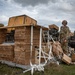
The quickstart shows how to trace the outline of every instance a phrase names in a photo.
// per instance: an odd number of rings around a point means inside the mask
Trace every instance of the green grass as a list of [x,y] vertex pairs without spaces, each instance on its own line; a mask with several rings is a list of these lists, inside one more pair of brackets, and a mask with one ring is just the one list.
[[[50,64],[46,66],[45,69],[44,74],[41,72],[37,72],[39,71],[34,72],[34,75],[75,75],[75,65],[70,65],[62,64],[58,66],[54,64]],[[4,64],[1,64],[0,62],[0,75],[30,75],[30,72],[24,73],[26,74],[20,73],[24,70],[23,69],[11,67]]]

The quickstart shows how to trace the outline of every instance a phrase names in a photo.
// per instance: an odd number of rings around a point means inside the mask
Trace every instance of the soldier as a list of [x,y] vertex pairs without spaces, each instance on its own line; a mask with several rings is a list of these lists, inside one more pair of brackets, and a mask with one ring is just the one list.
[[62,25],[60,29],[60,38],[61,46],[63,50],[64,53],[68,55],[68,38],[70,34],[70,30],[68,26],[67,27],[67,22],[68,21],[64,20],[62,21]]

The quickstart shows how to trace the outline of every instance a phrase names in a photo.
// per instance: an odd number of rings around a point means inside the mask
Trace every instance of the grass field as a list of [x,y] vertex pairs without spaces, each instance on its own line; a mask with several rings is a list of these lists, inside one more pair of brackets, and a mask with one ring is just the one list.
[[[45,69],[44,74],[41,72],[35,72],[34,75],[71,75],[75,75],[75,65],[71,65],[61,64],[58,66],[54,64],[51,64],[45,67]],[[0,63],[0,75],[30,75],[30,72],[28,72],[24,74],[22,73],[23,69],[11,67]]]

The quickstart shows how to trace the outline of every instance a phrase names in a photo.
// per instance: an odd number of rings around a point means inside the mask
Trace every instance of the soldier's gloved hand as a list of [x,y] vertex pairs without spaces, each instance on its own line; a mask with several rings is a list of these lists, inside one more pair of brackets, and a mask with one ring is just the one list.
[[65,44],[67,41],[68,40],[64,40]]

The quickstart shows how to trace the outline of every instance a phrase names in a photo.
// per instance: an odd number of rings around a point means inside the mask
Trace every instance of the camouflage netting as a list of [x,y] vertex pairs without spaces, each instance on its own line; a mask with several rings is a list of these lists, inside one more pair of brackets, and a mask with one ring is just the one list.
[[5,25],[1,23],[0,22],[0,27],[3,27]]

